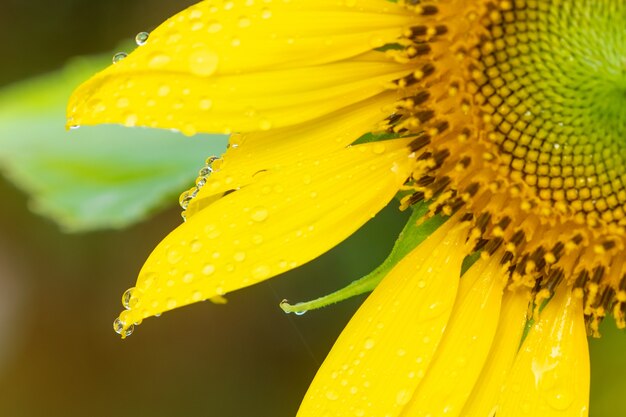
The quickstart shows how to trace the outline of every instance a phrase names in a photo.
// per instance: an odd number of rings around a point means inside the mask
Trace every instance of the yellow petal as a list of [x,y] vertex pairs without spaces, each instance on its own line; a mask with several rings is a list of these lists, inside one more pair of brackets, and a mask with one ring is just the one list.
[[170,233],[155,249],[142,268],[135,288],[127,303],[129,308],[120,315],[120,320],[127,326],[149,316],[251,285],[296,267],[318,256],[342,241],[373,216],[389,202],[410,173],[414,157],[406,146],[406,139],[350,147],[318,159],[302,161],[262,176],[249,186],[225,196]]
[[68,124],[79,125],[109,123],[178,129],[187,134],[206,132],[255,131],[290,125],[318,117],[377,94],[386,88],[388,82],[411,72],[411,66],[396,63],[383,53],[366,53],[374,48],[395,40],[415,17],[399,5],[382,0],[350,0],[345,2],[301,0],[266,2],[225,1],[218,2],[201,2],[168,20],[153,32],[145,45],[138,48],[122,60],[98,74],[78,88],[70,100],[68,108]]
[[581,300],[573,296],[569,290],[562,288],[548,304],[542,312],[538,322],[532,327],[518,354],[507,381],[497,412],[497,416],[516,417],[538,416],[545,417],[583,417],[588,415],[588,410],[590,375],[588,348]]
[[454,219],[447,222],[402,260],[378,286],[357,312],[340,336],[316,376],[305,397],[298,413],[298,417],[398,416],[422,378],[438,344],[451,312],[456,295],[462,260],[466,252],[465,243],[466,229]]
[[385,106],[394,101],[394,93],[383,93],[365,101],[338,111],[316,120],[290,127],[272,130],[268,132],[257,132],[231,135],[230,146],[224,155],[219,169],[211,175],[196,197],[190,203],[186,213],[188,219],[196,212],[205,207],[214,200],[212,196],[247,185],[252,181],[254,175],[261,171],[273,170],[289,164],[295,160],[310,159],[334,152],[347,146],[363,134],[375,130],[376,125],[390,113],[385,111]]
[[499,256],[494,256],[489,259],[479,259],[461,279],[459,293],[449,322],[435,356],[424,378],[402,415],[414,417],[440,416],[453,417],[461,415],[461,411],[474,386],[488,355],[496,331],[501,305],[503,288],[508,275],[505,266],[501,265]]
[[462,412],[462,417],[488,417],[492,416],[503,385],[508,375],[518,350],[526,322],[526,314],[528,310],[529,296],[526,290],[514,291],[507,291],[502,302],[502,309],[494,341],[489,353],[489,357]]

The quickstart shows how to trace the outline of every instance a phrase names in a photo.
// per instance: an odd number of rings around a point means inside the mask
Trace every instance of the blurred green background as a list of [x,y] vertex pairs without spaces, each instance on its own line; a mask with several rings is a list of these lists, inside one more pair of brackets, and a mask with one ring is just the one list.
[[[363,297],[302,316],[285,315],[277,306],[283,297],[297,302],[328,293],[369,272],[383,260],[407,217],[390,207],[342,245],[320,259],[276,279],[229,295],[226,306],[201,303],[145,321],[133,336],[122,342],[112,331],[112,321],[120,311],[120,294],[133,284],[141,264],[157,242],[181,221],[176,195],[191,184],[204,159],[224,145],[218,138],[184,138],[175,134],[83,128],[76,132],[64,132],[63,108],[49,109],[50,105],[69,93],[73,71],[91,71],[92,61],[76,60],[70,70],[26,89],[7,88],[10,84],[61,69],[72,57],[106,53],[103,66],[122,41],[131,42],[137,32],[148,30],[194,1],[172,0],[110,0],[103,2],[80,0],[1,0],[0,5],[0,36],[3,41],[0,77],[0,165],[5,174],[0,180],[1,211],[0,227],[0,416],[157,416],[293,417],[310,380],[340,331]],[[605,322],[602,340],[592,340],[592,417],[626,416],[626,404],[621,397],[626,390],[626,335]],[[159,206],[166,207],[146,220],[122,230],[67,234],[51,220],[32,213],[32,209],[65,219],[63,230],[88,228],[103,220],[119,228]],[[79,173],[82,183],[68,191],[67,177]],[[119,219],[112,215],[121,204],[128,208],[128,218]],[[9,181],[8,177],[40,197],[33,200]],[[120,156],[119,139],[131,141],[123,148],[136,150]],[[178,150],[166,165],[161,160],[174,147]],[[169,175],[182,166],[188,166],[188,175]],[[45,89],[60,80],[53,94]],[[111,197],[107,192],[112,185],[119,192]],[[86,223],[76,223],[76,216],[88,217]],[[124,173],[107,176],[109,171]]]

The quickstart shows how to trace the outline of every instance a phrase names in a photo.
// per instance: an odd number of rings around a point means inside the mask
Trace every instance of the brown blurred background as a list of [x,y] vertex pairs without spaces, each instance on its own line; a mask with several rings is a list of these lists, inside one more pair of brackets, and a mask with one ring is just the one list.
[[[326,256],[284,276],[228,296],[229,303],[223,307],[204,302],[145,321],[128,340],[122,341],[112,332],[112,321],[120,311],[120,295],[131,286],[144,259],[160,238],[181,221],[175,195],[169,210],[127,230],[73,235],[62,234],[52,222],[29,213],[25,196],[4,180],[0,179],[1,214],[0,219],[0,417],[162,416],[279,417],[294,416],[303,393],[336,336],[361,301],[356,299],[302,316],[285,315],[278,307],[280,299],[304,300],[330,292],[370,271],[382,261],[406,218],[392,208],[385,211],[359,233]],[[138,31],[149,30],[170,15],[194,2],[185,0],[54,0],[1,0],[0,5],[0,31],[1,47],[0,86],[59,68],[72,56],[112,51],[123,40],[131,40]],[[613,329],[613,325],[605,326],[605,338],[591,343],[594,356],[592,416],[626,416],[626,406],[621,398],[626,390],[626,336]]]

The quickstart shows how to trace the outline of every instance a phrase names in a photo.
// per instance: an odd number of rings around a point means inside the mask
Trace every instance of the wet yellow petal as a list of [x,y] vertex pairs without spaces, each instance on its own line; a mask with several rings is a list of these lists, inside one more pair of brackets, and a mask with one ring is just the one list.
[[516,355],[526,323],[526,314],[528,310],[529,294],[524,290],[513,292],[507,291],[502,302],[502,309],[493,344],[489,353],[489,357],[462,412],[462,417],[488,417],[492,416],[503,385],[508,375]]
[[412,71],[410,66],[396,63],[383,53],[365,53],[376,47],[395,40],[415,17],[394,3],[379,0],[321,1],[301,0],[265,2],[236,2],[227,0],[220,2],[202,2],[169,19],[151,34],[146,44],[138,48],[122,60],[93,77],[77,89],[68,106],[68,123],[75,125],[109,123],[178,129],[185,133],[208,132],[256,131],[289,125],[318,117],[377,94],[386,88],[388,82]]
[[488,260],[482,259],[478,260],[461,279],[457,300],[443,337],[426,375],[402,415],[409,417],[446,416],[453,417],[461,415],[461,411],[474,386],[488,355],[496,331],[501,305],[503,288],[507,278],[507,271],[500,262],[501,256],[495,256]]
[[583,417],[588,415],[588,410],[590,375],[588,348],[581,300],[571,295],[570,289],[561,288],[542,312],[538,322],[532,327],[517,356],[504,389],[497,412],[497,416],[515,417],[530,416],[553,417]]
[[373,216],[388,203],[408,176],[413,164],[407,140],[395,140],[386,142],[353,146],[322,158],[302,161],[259,177],[254,183],[222,198],[173,231],[157,246],[144,265],[128,303],[130,309],[120,314],[120,320],[128,325],[155,314],[254,284],[300,265],[318,256],[347,237]]
[[291,164],[295,160],[309,159],[328,154],[345,147],[362,135],[373,130],[376,126],[388,113],[384,111],[387,104],[393,101],[394,93],[384,93],[316,120],[290,127],[272,130],[268,132],[256,132],[233,135],[230,140],[230,146],[224,155],[219,170],[211,175],[196,197],[190,203],[186,213],[188,219],[197,211],[205,207],[214,200],[208,197],[250,184],[256,172],[276,169]]
[[462,260],[466,252],[465,241],[465,228],[451,219],[401,261],[379,285],[361,307],[344,330],[318,372],[302,403],[297,417],[397,416],[409,400],[416,386],[423,377],[437,347],[451,312],[456,295]]

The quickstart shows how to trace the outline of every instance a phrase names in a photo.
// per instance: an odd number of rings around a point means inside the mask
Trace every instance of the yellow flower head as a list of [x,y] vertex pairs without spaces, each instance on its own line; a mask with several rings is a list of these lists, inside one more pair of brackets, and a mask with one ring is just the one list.
[[[403,190],[402,209],[428,203],[427,217],[448,216],[449,220],[396,264],[352,319],[318,372],[297,416],[477,416],[587,416],[589,369],[585,332],[596,334],[600,320],[612,313],[619,327],[626,327],[625,205],[626,201],[626,29],[626,4],[620,0],[422,0],[391,2],[384,0],[213,0],[201,2],[168,20],[148,36],[143,32],[137,49],[79,87],[69,103],[68,125],[107,123],[175,129],[189,135],[199,132],[231,133],[230,146],[222,159],[209,159],[192,189],[180,196],[186,222],[164,239],[147,259],[134,288],[125,293],[116,331],[125,336],[145,318],[253,284],[304,264],[344,240]],[[482,257],[460,278],[463,259],[478,251]],[[530,319],[534,323],[526,335],[524,330]]]

